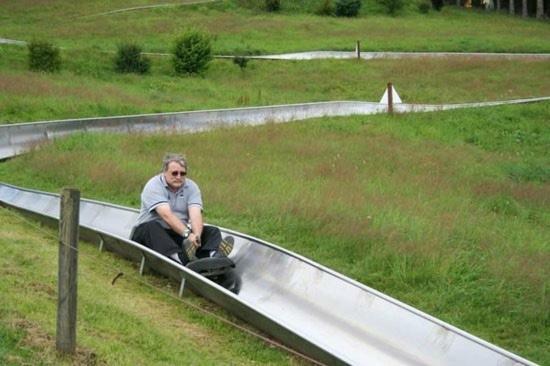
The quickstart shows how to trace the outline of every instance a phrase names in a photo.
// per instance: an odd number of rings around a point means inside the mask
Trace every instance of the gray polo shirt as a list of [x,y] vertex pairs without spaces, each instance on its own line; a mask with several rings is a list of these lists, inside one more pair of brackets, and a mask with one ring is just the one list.
[[159,221],[164,228],[169,228],[165,221],[161,219],[155,209],[161,204],[168,203],[172,211],[182,222],[186,223],[189,221],[188,208],[192,206],[199,206],[202,210],[202,201],[200,189],[195,182],[187,178],[185,180],[185,184],[176,192],[170,190],[162,173],[150,179],[145,185],[141,195],[141,206],[140,213],[137,220],[136,226],[154,220]]

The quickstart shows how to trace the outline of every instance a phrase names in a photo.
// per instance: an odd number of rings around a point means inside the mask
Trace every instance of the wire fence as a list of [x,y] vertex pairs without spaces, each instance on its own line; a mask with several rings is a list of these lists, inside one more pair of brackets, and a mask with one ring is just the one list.
[[[183,304],[187,307],[193,310],[203,314],[240,331],[254,338],[261,340],[270,346],[275,347],[305,361],[315,365],[324,365],[324,364],[271,338],[264,335],[255,330],[237,323],[218,314],[210,310],[193,303],[184,298],[179,297],[172,291],[157,286],[148,281],[143,277],[136,274],[130,273],[118,267],[105,262],[99,262],[95,261],[95,268],[101,267],[101,269],[104,273],[115,274],[110,284],[115,285],[117,281],[122,277],[127,280],[136,282]],[[47,229],[36,222],[28,218],[12,209],[4,208],[4,211],[13,217],[18,219],[27,226],[47,237],[55,241],[59,239],[57,235],[53,233],[51,229]],[[66,244],[62,244],[77,252],[79,256],[85,256],[90,259],[92,256],[85,253],[75,247]],[[78,276],[88,277],[87,272],[79,271]]]

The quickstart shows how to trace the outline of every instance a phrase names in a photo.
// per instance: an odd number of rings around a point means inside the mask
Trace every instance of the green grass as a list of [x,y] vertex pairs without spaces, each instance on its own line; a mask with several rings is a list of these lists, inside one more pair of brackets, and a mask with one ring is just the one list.
[[[280,104],[335,100],[357,100],[378,101],[388,81],[392,81],[405,103],[450,103],[521,98],[550,95],[550,61],[483,61],[466,58],[458,59],[381,60],[362,62],[351,60],[323,60],[303,62],[251,61],[244,73],[228,60],[215,60],[206,74],[200,77],[175,77],[169,57],[154,57],[151,75],[121,75],[114,72],[112,52],[120,42],[136,42],[149,51],[168,51],[185,27],[201,24],[203,28],[215,30],[214,49],[220,53],[246,49],[266,53],[315,49],[351,49],[357,40],[361,40],[364,49],[385,50],[515,51],[542,52],[549,34],[547,23],[517,19],[495,14],[491,15],[452,9],[426,17],[408,11],[404,16],[390,18],[369,13],[358,19],[327,18],[309,15],[305,12],[313,3],[307,2],[276,15],[239,8],[227,1],[218,4],[144,10],[102,16],[80,17],[85,14],[155,3],[151,1],[117,2],[92,1],[80,4],[57,1],[46,4],[23,1],[6,4],[9,9],[0,18],[1,37],[20,39],[44,38],[67,48],[62,51],[62,71],[54,75],[27,71],[27,48],[7,45],[0,46],[0,123],[72,118]],[[71,19],[62,23],[57,19]]]
[[[550,354],[544,345],[550,337],[548,295],[550,254],[548,156],[550,102],[528,105],[408,115],[329,118],[282,125],[271,124],[263,127],[226,129],[191,135],[124,136],[116,135],[75,135],[0,165],[0,180],[23,186],[55,191],[66,185],[78,186],[86,196],[137,207],[142,183],[157,170],[162,155],[167,151],[185,151],[191,163],[191,177],[200,183],[205,199],[207,220],[275,242],[499,345],[542,364],[550,362]],[[527,165],[535,165],[544,174],[515,174],[512,168]]]
[[[200,183],[205,199],[207,220],[275,242],[540,364],[550,364],[549,340],[550,168],[550,102],[536,104],[408,115],[328,118],[283,125],[227,129],[191,135],[74,135],[0,164],[0,181],[56,192],[67,185],[80,187],[84,196],[137,207],[142,184],[159,169],[159,161],[166,151],[185,151],[191,163],[191,177]],[[82,15],[147,4],[154,0],[66,2],[25,0],[4,4],[0,19],[1,37],[25,40],[44,38],[64,48],[62,71],[53,75],[27,72],[25,47],[0,46],[0,123],[332,100],[359,100],[378,101],[388,80],[393,82],[405,103],[453,103],[550,95],[549,61],[483,61],[468,59],[374,61],[334,60],[295,62],[252,61],[243,73],[228,60],[215,60],[203,77],[175,78],[168,58],[154,58],[150,76],[122,75],[112,72],[112,51],[123,41],[137,42],[147,51],[167,52],[185,27],[198,25],[213,32],[215,53],[231,53],[242,49],[264,53],[328,49],[352,50],[357,39],[365,50],[530,52],[550,52],[548,23],[446,7],[442,13],[418,14],[411,7],[398,17],[385,17],[370,2],[358,19],[325,18],[307,14],[314,2],[307,0],[276,15],[237,7],[234,2],[139,11],[92,17]],[[179,302],[128,279],[135,266],[82,244],[82,312],[79,356],[82,363],[92,357],[110,364],[176,364],[183,359],[200,364],[294,363],[298,362],[183,306]],[[52,349],[56,242],[0,210],[0,244],[4,250],[0,265],[0,364],[71,364],[75,359],[60,359]],[[238,345],[225,353],[207,353],[192,347],[205,337],[213,337],[217,345]],[[109,283],[116,273],[105,272],[102,264],[123,267],[126,276],[113,287]],[[153,276],[146,279],[163,288],[169,283]],[[203,299],[191,297],[193,303],[211,307]],[[153,330],[141,335],[140,325]]]
[[[97,247],[80,242],[79,253],[78,311],[77,320],[77,350],[74,356],[61,356],[55,352],[55,339],[57,292],[57,243],[55,230],[41,227],[14,212],[0,207],[0,244],[3,254],[0,260],[0,293],[0,365],[72,365],[76,364],[97,365],[166,365],[185,364],[202,365],[225,364],[267,364],[296,365],[302,362],[230,326],[179,301],[176,294],[177,284],[152,276],[139,277],[136,266],[109,254],[98,252]],[[186,292],[185,301],[194,306],[208,310],[220,317],[244,324],[203,299]],[[111,282],[118,272],[124,273],[113,286]]]
[[316,50],[353,50],[356,41],[360,40],[364,50],[383,51],[465,51],[516,52],[550,52],[550,46],[547,41],[550,32],[547,22],[520,19],[500,14],[491,14],[447,7],[441,12],[435,12],[425,15],[412,11],[406,11],[402,16],[392,17],[381,15],[379,9],[366,7],[362,16],[356,19],[317,16],[292,9],[275,14],[240,8],[228,1],[207,5],[162,8],[88,17],[83,16],[117,9],[153,3],[155,1],[109,2],[97,0],[84,3],[73,3],[62,0],[47,2],[21,1],[4,4],[4,15],[0,17],[1,37],[30,41],[35,38],[46,39],[66,48],[91,48],[114,51],[118,43],[138,41],[146,51],[167,52],[171,49],[176,38],[187,28],[193,26],[209,30],[215,36],[214,47],[215,53],[231,53],[244,48],[264,53]]
[[388,81],[392,81],[403,101],[413,103],[456,103],[489,100],[499,100],[550,95],[550,61],[485,61],[466,58],[462,59],[373,60],[369,62],[353,60],[322,60],[299,62],[263,61],[251,61],[243,72],[229,60],[215,60],[203,76],[179,77],[174,75],[169,58],[153,58],[153,69],[149,75],[122,75],[114,72],[113,55],[94,52],[63,52],[63,70],[59,73],[49,74],[28,72],[26,49],[0,45],[0,123],[22,122],[42,120],[207,109],[337,100],[356,100],[379,101]]

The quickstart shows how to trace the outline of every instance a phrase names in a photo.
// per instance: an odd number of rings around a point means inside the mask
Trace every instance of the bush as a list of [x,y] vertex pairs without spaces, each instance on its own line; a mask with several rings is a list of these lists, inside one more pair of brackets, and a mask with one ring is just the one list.
[[117,55],[115,59],[115,70],[120,73],[129,73],[133,72],[141,74],[147,73],[150,68],[150,60],[141,54],[141,49],[139,46],[132,44],[123,44],[118,46],[118,50]]
[[331,0],[323,0],[319,7],[316,9],[315,13],[318,15],[326,16],[330,16],[334,14],[335,10]]
[[429,12],[431,5],[429,3],[423,2],[419,4],[418,3],[418,8],[419,12],[425,14],[429,13]]
[[338,16],[353,17],[357,16],[362,4],[360,0],[337,0],[335,10],[336,15]]
[[34,71],[54,72],[59,70],[61,66],[61,61],[59,48],[48,42],[34,41],[28,44],[29,68]]
[[378,0],[379,3],[384,7],[385,7],[387,13],[391,15],[394,15],[403,8],[404,4],[403,0]]
[[174,68],[177,74],[187,74],[200,73],[206,70],[213,57],[211,47],[211,37],[207,34],[196,30],[192,30],[187,32],[184,36],[177,40],[173,53],[174,53],[173,60]]
[[233,63],[238,66],[240,67],[241,71],[245,71],[244,70],[247,66],[249,60],[247,57],[241,56],[235,56],[233,59]]
[[280,9],[280,0],[265,0],[265,6],[266,10],[270,12],[279,11]]
[[443,0],[431,0],[433,8],[438,11],[440,11],[442,8],[444,4],[443,5]]

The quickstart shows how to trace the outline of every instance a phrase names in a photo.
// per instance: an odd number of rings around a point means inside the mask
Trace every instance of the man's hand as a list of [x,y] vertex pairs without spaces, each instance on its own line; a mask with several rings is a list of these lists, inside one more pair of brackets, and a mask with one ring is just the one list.
[[190,233],[188,237],[188,239],[195,247],[197,249],[201,246],[200,239],[200,237],[193,233]]

